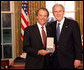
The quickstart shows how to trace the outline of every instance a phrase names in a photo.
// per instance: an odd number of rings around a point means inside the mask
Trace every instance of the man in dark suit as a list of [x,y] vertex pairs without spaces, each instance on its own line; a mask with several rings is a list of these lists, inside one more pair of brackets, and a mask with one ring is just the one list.
[[[49,15],[49,11],[48,13],[47,9],[43,8],[40,8],[37,12],[36,14],[37,18],[37,23],[33,25],[26,28],[25,29],[23,43],[23,52],[24,50],[27,54],[26,59],[26,64],[25,68],[28,69],[48,69],[50,66],[49,62],[50,56],[50,51],[46,51],[46,45],[44,44],[46,44],[44,40],[43,36],[46,38],[45,36],[46,35],[46,36],[49,36],[50,34],[49,35],[50,31],[49,33],[49,28],[46,28],[45,24],[47,21]],[[43,32],[42,33],[42,28],[44,28],[44,32]],[[55,49],[56,48],[53,48],[53,52]],[[46,34],[45,35],[42,35],[44,33],[45,33]]]
[[55,47],[56,45],[55,49],[56,49],[53,55],[52,56],[52,62],[53,62],[52,64],[53,68],[64,69],[71,69],[76,68],[80,65],[80,61],[82,58],[82,49],[81,40],[80,29],[77,22],[73,20],[66,18],[64,16],[65,11],[63,6],[61,4],[57,4],[53,6],[53,14],[56,19],[57,20],[48,25],[51,27],[53,38],[54,36],[55,42]]

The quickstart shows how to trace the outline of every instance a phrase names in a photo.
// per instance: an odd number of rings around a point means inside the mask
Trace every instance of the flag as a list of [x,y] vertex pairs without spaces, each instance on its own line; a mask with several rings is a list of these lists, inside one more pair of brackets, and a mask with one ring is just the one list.
[[21,12],[22,10],[21,17],[21,39],[23,40],[24,33],[24,29],[28,26],[29,26],[29,15],[28,2],[26,1],[22,1],[22,8]]

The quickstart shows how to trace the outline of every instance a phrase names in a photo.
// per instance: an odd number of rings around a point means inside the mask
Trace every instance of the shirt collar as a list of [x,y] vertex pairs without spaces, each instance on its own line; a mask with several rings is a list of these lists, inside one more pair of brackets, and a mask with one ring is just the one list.
[[[38,27],[41,28],[42,27],[39,23],[38,21],[37,23]],[[44,26],[44,30],[46,28],[44,24],[43,28]]]
[[65,19],[63,16],[63,18],[59,23],[57,20],[57,25],[58,23],[63,24]]

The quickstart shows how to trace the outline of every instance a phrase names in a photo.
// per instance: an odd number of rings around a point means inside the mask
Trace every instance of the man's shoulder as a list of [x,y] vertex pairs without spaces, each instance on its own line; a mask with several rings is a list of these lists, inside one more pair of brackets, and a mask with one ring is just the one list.
[[24,29],[26,30],[30,30],[34,27],[36,27],[36,24],[28,26]]
[[68,22],[78,23],[77,22],[75,19],[71,18],[66,18],[65,16],[65,20]]
[[57,21],[53,21],[53,22],[50,23],[52,24],[56,24]]
[[47,26],[48,24],[48,26],[52,26],[56,24],[57,21],[52,21],[54,22],[48,22]]
[[68,18],[65,18],[65,22],[70,25],[77,26],[78,26],[78,22],[76,20]]
[[24,29],[27,30],[28,30],[32,27],[30,26],[28,26]]

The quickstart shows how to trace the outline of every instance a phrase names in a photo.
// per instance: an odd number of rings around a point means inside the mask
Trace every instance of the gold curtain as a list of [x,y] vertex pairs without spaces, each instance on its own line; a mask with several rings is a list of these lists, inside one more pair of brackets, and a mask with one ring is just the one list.
[[[17,57],[21,55],[23,51],[23,41],[21,39],[21,11],[22,5],[22,1],[14,1],[14,5],[15,17],[15,46],[16,44],[15,49],[15,56]],[[37,10],[42,7],[45,7],[45,2],[47,1],[28,1],[29,6],[28,4],[29,8],[29,15],[30,25],[32,25],[36,23],[36,13],[35,15],[36,11]]]
[[21,52],[22,47],[21,40],[21,14],[22,2],[20,1],[14,1],[14,6],[15,18],[15,28],[14,26],[15,30],[15,48],[14,46],[15,50],[15,56],[17,57],[21,54],[22,50]]
[[43,7],[47,7],[45,5],[45,1],[28,1],[29,3],[29,13],[30,25],[32,25],[36,23],[36,12],[39,8]]
[[76,1],[75,4],[75,14],[76,12],[75,17],[79,24],[81,32],[81,35],[83,35],[83,1]]

